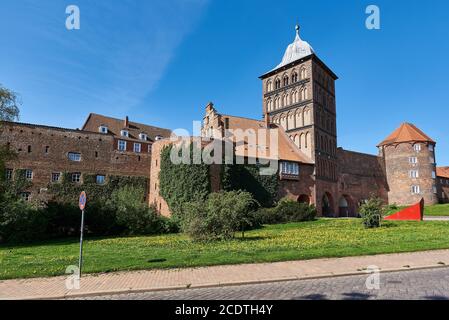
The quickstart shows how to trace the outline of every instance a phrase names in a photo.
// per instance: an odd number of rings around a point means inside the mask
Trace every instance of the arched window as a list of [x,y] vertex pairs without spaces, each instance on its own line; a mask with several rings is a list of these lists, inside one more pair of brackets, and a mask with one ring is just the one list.
[[295,127],[295,115],[292,113],[291,112],[288,116],[288,130],[294,129]]
[[303,125],[303,120],[301,111],[298,110],[296,114],[296,128],[304,126]]
[[307,72],[305,68],[303,67],[301,70],[301,79],[305,79],[307,76]]
[[308,89],[306,86],[304,89],[303,87],[302,94],[302,100],[307,100],[308,98]]
[[267,92],[269,92],[273,90],[273,84],[271,80],[270,79],[267,83]]
[[275,82],[275,89],[280,89],[281,85],[281,80],[280,79],[276,79]]
[[285,129],[283,130],[287,130],[286,116],[284,115],[282,115],[281,118],[280,125]]
[[299,135],[295,135],[294,137],[294,141],[295,145],[299,147],[300,149],[301,147],[300,143],[300,139]]
[[308,131],[305,136],[305,147],[306,149],[310,147],[311,142],[310,141],[310,134]]
[[292,75],[292,83],[296,83],[298,80],[298,75],[295,71]]
[[295,98],[296,92],[297,91],[292,91],[294,92],[291,92],[290,96],[290,100],[292,104],[298,103],[297,102]]
[[289,79],[287,75],[285,75],[283,79],[283,84],[284,86],[288,86],[289,84]]
[[287,106],[288,104],[288,95],[286,94],[284,94],[283,99],[283,106]]

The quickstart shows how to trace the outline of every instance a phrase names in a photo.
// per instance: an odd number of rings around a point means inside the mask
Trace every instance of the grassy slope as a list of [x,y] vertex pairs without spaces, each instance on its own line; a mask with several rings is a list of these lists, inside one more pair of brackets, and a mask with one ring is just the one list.
[[438,204],[440,205],[429,206],[425,208],[425,215],[430,216],[449,216],[449,204]]
[[[239,239],[229,242],[193,243],[185,236],[180,234],[160,236],[105,239],[88,239],[85,243],[85,266],[84,271],[88,273],[143,269],[183,267],[226,264],[264,262],[307,259],[323,257],[336,257],[425,250],[432,249],[449,248],[449,222],[386,222],[383,228],[369,230],[362,228],[360,220],[333,220],[321,219],[313,222],[270,226],[247,233],[246,239]],[[0,246],[0,279],[59,275],[63,274],[67,266],[77,264],[78,254],[78,242],[74,240],[45,243],[36,245],[14,247]]]

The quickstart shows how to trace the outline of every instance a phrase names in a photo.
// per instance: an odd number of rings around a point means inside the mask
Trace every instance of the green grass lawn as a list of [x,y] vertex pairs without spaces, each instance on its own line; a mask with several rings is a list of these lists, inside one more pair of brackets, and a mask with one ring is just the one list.
[[425,215],[430,216],[449,216],[449,204],[437,204],[439,205],[429,206],[425,207]]
[[[417,222],[386,222],[382,228],[369,230],[362,227],[360,220],[350,219],[320,219],[312,222],[268,226],[262,229],[248,232],[245,239],[238,239],[228,242],[192,243],[185,235],[177,234],[160,236],[98,239],[87,239],[84,249],[85,265],[84,272],[91,273],[144,269],[184,267],[213,265],[296,260],[326,257],[338,257],[449,248],[449,222],[439,221]],[[55,241],[35,245],[15,246],[0,246],[0,279],[63,275],[67,266],[77,264],[79,246],[77,240],[67,241]]]
[[[449,216],[449,204],[439,204],[431,206],[426,206],[425,208],[424,215],[427,216]],[[401,206],[394,210],[389,210],[386,215],[390,215],[399,211],[405,208],[407,208]]]

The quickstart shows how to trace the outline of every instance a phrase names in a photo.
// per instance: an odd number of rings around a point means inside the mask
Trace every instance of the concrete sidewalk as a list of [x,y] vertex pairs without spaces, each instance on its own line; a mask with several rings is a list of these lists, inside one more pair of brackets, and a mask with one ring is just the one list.
[[310,260],[272,263],[219,266],[182,269],[123,272],[84,276],[81,281],[79,290],[67,290],[66,285],[66,277],[41,278],[22,280],[12,280],[0,281],[0,299],[55,299],[69,297],[162,290],[173,289],[181,289],[218,286],[257,283],[318,278],[348,275],[366,274],[366,269],[370,266],[377,266],[383,272],[449,266],[449,250],[438,250],[412,253],[391,254],[370,256]]

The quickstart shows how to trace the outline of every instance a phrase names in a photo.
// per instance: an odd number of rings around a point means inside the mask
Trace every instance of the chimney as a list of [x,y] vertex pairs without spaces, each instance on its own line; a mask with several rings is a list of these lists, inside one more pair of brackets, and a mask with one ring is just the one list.
[[270,128],[270,122],[269,115],[267,114],[265,114],[264,117],[266,128]]
[[124,124],[124,128],[128,128],[129,126],[129,119],[127,115],[125,118]]

